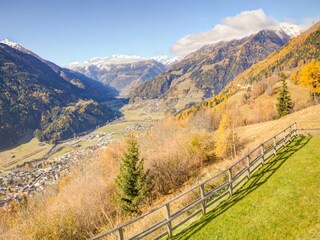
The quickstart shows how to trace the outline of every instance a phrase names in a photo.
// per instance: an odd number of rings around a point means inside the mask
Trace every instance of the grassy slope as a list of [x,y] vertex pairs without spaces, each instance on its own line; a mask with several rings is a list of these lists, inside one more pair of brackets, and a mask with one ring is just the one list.
[[320,137],[312,138],[297,138],[286,148],[279,152],[277,156],[269,162],[252,177],[236,194],[226,201],[222,203],[214,210],[173,239],[318,239],[320,232],[320,182],[319,178],[320,172],[319,164],[320,154],[318,147],[320,143]]
[[[269,105],[276,113],[276,105],[278,101],[277,99],[279,95],[279,91],[282,86],[280,81],[273,86],[272,91],[272,95],[270,96],[262,94],[249,102],[251,103],[242,103],[242,99],[247,92],[246,90],[242,90],[233,95],[229,99],[225,100],[231,105],[237,106],[239,110],[248,121],[252,121],[252,119],[257,119],[257,112],[260,108],[261,115],[264,117],[266,110],[266,106]],[[295,106],[302,108],[307,105],[309,100],[310,100],[310,96],[309,91],[303,88],[298,85],[295,85],[288,80],[287,79],[287,83],[289,90],[290,96]]]
[[[27,134],[30,135],[31,133],[31,136],[25,136],[26,140],[22,138],[20,143],[18,143],[16,147],[5,149],[0,151],[0,170],[10,169],[10,168],[14,167],[19,163],[20,164],[24,162],[34,159],[43,157],[51,148],[53,146],[49,144],[44,144],[43,146],[39,145],[39,141],[35,138],[31,138],[32,134],[31,132]],[[16,161],[17,163],[13,164],[8,167],[3,167],[8,163],[13,161]],[[15,156],[14,158],[12,157]],[[25,157],[28,156],[30,157]]]
[[316,105],[291,114],[290,114],[282,118],[277,120],[259,123],[241,127],[240,126],[237,130],[239,137],[248,143],[247,148],[249,150],[257,146],[262,142],[270,138],[274,135],[290,125],[294,122],[298,122],[298,127],[307,127],[311,124],[306,121],[319,121],[315,126],[320,127],[320,120],[319,120],[320,112],[320,105]]

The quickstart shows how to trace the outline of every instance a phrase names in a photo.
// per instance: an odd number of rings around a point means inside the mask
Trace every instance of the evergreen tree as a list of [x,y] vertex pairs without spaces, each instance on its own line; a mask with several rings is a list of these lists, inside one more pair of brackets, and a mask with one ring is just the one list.
[[149,175],[149,172],[144,172],[144,161],[140,157],[137,140],[134,136],[130,136],[127,141],[127,147],[122,157],[120,168],[120,172],[116,179],[117,195],[118,200],[121,208],[125,213],[131,214],[135,214],[139,213],[139,206],[145,198],[149,196],[152,190],[152,179]]
[[291,99],[286,80],[287,77],[284,75],[282,75],[282,88],[279,95],[277,105],[276,104],[279,117],[283,117],[283,116],[287,115],[292,112],[293,107],[293,103]]

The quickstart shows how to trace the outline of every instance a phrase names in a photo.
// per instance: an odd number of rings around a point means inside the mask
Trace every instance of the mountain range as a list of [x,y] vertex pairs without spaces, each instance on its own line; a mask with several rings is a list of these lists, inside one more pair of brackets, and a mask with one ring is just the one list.
[[71,68],[75,71],[80,72],[91,78],[110,85],[119,91],[121,96],[127,96],[134,89],[141,84],[147,82],[166,70],[166,67],[161,63],[154,60],[144,60],[135,62],[118,64],[98,63],[92,63],[84,65],[71,65]]
[[[179,111],[218,94],[227,86],[228,91],[235,89],[234,84],[241,84],[253,81],[279,66],[295,66],[306,59],[298,54],[303,49],[303,55],[317,56],[319,47],[314,47],[317,42],[318,37],[312,38],[312,44],[304,40],[299,40],[301,45],[297,44],[290,48],[284,47],[288,42],[293,43],[302,37],[290,39],[295,31],[274,30],[263,30],[250,36],[240,39],[220,42],[205,46],[182,59],[164,57],[156,59],[119,55],[108,58],[94,58],[87,62],[70,64],[72,70],[64,68],[42,58],[33,52],[7,40],[0,44],[0,88],[1,92],[0,101],[0,146],[8,145],[15,142],[30,129],[42,141],[56,142],[70,137],[74,134],[82,132],[113,119],[119,114],[105,106],[104,102],[113,101],[119,92],[124,96],[130,96],[132,102],[156,99],[157,109]],[[319,34],[318,30],[311,33]],[[280,58],[277,53],[281,54]]]
[[28,50],[16,44],[15,45],[7,43],[0,43],[0,89],[1,93],[0,98],[0,146],[8,145],[15,142],[29,130],[35,131],[38,138],[42,141],[50,141],[55,142],[73,136],[73,134],[81,132],[112,119],[117,115],[117,114],[101,103],[112,100],[117,96],[117,91],[113,88],[89,78],[79,73],[60,67],[55,64],[45,60]]
[[219,42],[215,44],[205,46],[195,52],[190,54],[178,63],[172,66],[167,70],[155,78],[137,87],[131,94],[131,101],[135,102],[148,99],[161,99],[172,109],[178,111],[191,105],[218,94],[221,90],[239,74],[249,68],[254,64],[266,58],[269,54],[285,45],[291,37],[284,30],[263,30],[253,35],[237,40]]
[[170,66],[181,60],[181,57],[158,56],[150,57],[144,57],[133,55],[134,56],[126,55],[113,55],[110,57],[97,57],[85,62],[75,62],[68,65],[66,67],[78,72],[82,73],[91,78],[104,83],[109,84],[120,92],[120,95],[125,97],[129,96],[130,92],[140,85],[152,79],[162,73]]

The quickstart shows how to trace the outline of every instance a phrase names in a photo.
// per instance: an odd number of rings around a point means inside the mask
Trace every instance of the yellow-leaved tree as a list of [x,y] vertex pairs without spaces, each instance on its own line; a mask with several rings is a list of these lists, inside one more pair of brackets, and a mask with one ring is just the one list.
[[297,85],[299,84],[300,74],[300,69],[296,69],[298,70],[293,71],[290,77],[291,82]]
[[320,95],[320,62],[316,60],[312,60],[312,61],[301,68],[300,78],[300,82],[301,86],[308,88],[313,96],[313,98],[314,102],[318,102],[316,97]]
[[226,157],[231,157],[229,156],[235,157],[236,155],[236,151],[238,143],[238,138],[235,132],[235,127],[232,121],[230,121],[228,114],[224,113],[222,116],[218,129],[215,136],[215,152],[217,156],[221,158]]

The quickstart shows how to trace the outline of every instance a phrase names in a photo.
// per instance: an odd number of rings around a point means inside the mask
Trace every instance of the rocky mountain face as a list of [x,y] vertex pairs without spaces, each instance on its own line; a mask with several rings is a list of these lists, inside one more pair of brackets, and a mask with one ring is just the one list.
[[160,62],[150,59],[152,60],[135,61],[127,63],[112,63],[105,61],[94,61],[86,63],[78,64],[72,64],[68,66],[70,68],[75,71],[82,73],[89,77],[99,81],[103,83],[108,84],[118,90],[122,96],[128,96],[129,93],[138,86],[152,79],[160,74],[166,70],[166,66]]
[[239,74],[265,58],[271,53],[286,44],[290,38],[286,33],[272,30],[264,30],[243,39],[219,43],[205,46],[197,51],[192,53],[160,75],[152,80],[145,83],[136,88],[131,94],[131,101],[136,101],[148,99],[168,99],[174,106],[176,110],[180,110],[188,105],[192,104],[192,101],[200,101],[217,94],[231,81]]
[[75,133],[78,133],[114,118],[116,114],[99,102],[113,100],[117,93],[113,88],[98,82],[83,75],[60,67],[37,56],[31,52],[27,52],[23,49],[16,49],[4,44],[0,44],[0,146],[7,145],[13,143],[28,130],[36,130],[37,135],[40,140],[55,142],[70,137]]

